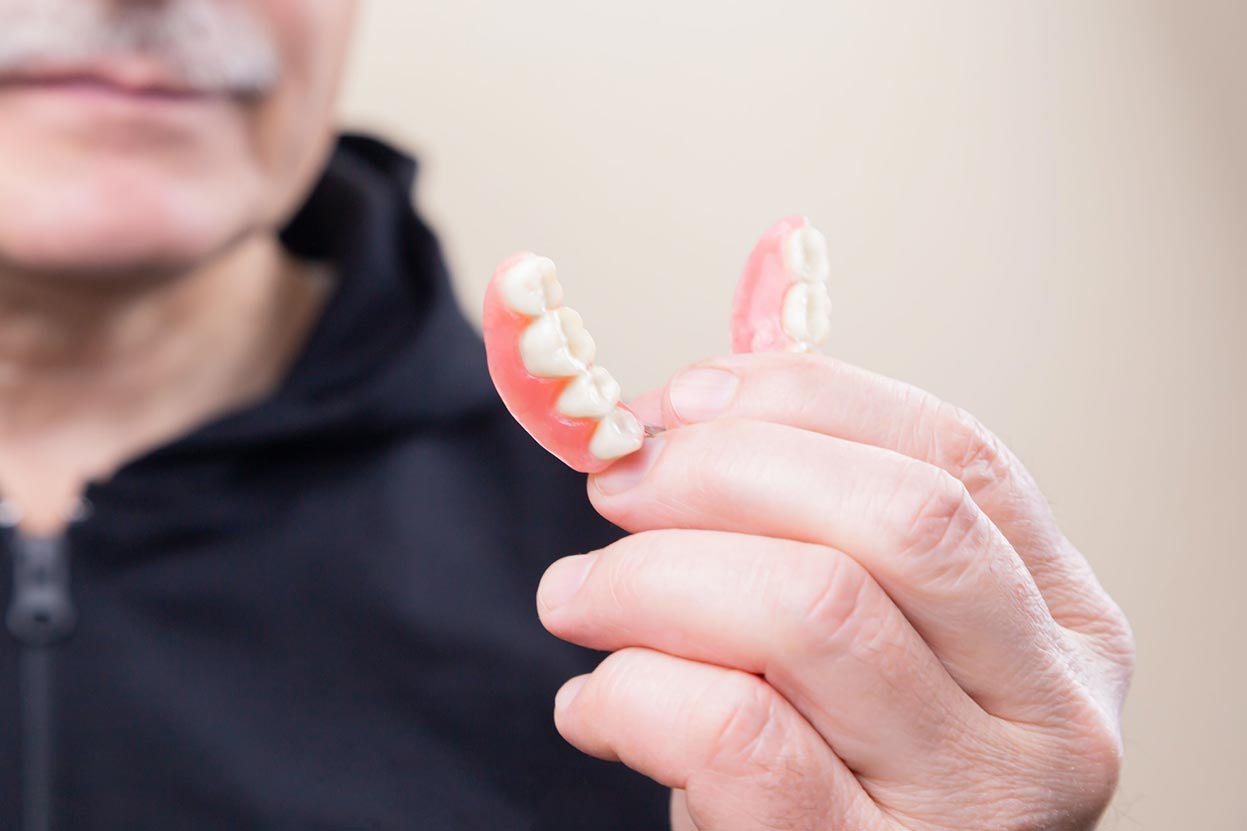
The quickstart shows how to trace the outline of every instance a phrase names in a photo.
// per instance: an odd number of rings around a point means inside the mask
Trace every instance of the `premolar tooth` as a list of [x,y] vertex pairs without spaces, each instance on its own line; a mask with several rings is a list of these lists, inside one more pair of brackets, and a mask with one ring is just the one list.
[[569,417],[584,418],[600,418],[606,416],[619,403],[621,391],[618,382],[603,367],[593,367],[572,380],[563,391],[556,405],[559,412]]
[[826,284],[797,282],[789,289],[784,298],[782,313],[782,327],[789,336],[807,345],[816,346],[821,344],[829,338],[831,329],[831,303]]
[[511,267],[502,280],[502,292],[507,305],[513,310],[522,314],[535,317],[550,309],[556,308],[562,303],[563,290],[558,280],[554,263],[546,257],[530,256]]
[[592,455],[603,460],[610,460],[622,457],[634,452],[640,448],[644,440],[644,429],[638,420],[627,409],[615,408],[600,421],[590,441],[589,449]]
[[791,231],[785,241],[784,250],[785,265],[789,274],[794,280],[810,283],[826,282],[830,273],[830,265],[827,253],[827,244],[825,236],[813,226],[805,225]]
[[595,355],[595,344],[590,334],[585,329],[580,315],[571,308],[563,307],[558,309],[544,312],[527,326],[521,335],[519,346],[522,360],[527,370],[535,376],[555,378],[576,376],[587,370]]

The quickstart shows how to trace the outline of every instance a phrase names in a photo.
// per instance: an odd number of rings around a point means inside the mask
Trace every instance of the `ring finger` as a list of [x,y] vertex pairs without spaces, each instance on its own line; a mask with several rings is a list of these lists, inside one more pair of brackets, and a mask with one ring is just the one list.
[[593,673],[570,680],[556,698],[555,722],[561,734],[581,751],[603,759],[621,762],[669,787],[685,790],[688,811],[700,831],[879,831],[891,827],[842,762],[783,697],[754,675],[634,647],[611,654]]

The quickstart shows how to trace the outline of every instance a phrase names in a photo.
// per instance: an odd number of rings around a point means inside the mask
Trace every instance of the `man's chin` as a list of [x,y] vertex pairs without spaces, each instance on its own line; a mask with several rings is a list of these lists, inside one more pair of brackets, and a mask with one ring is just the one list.
[[17,205],[0,201],[0,271],[77,280],[146,281],[188,272],[209,261],[253,228],[255,217],[242,209],[237,195],[232,199],[210,187],[200,192],[179,192],[178,187],[162,191],[137,184],[130,191],[114,186],[104,191],[86,186],[75,190],[52,188]]
[[42,283],[87,284],[100,288],[117,288],[162,282],[193,271],[198,266],[212,258],[213,250],[193,250],[186,246],[157,246],[149,244],[142,246],[114,245],[108,248],[70,244],[53,251],[27,246],[25,250],[7,249],[0,243],[0,276],[20,281],[37,280]]

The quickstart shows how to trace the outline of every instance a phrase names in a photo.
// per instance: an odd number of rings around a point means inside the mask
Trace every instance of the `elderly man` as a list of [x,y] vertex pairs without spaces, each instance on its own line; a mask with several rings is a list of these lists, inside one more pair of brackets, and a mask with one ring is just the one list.
[[1133,662],[1130,631],[1016,459],[971,417],[919,391],[826,359],[783,355],[724,358],[685,370],[649,402],[669,429],[643,451],[590,478],[588,487],[523,436],[492,393],[478,340],[456,311],[435,240],[409,207],[412,163],[377,141],[332,136],[331,113],[355,6],[346,0],[0,0],[0,470],[10,634],[0,649],[0,824],[28,829],[369,828],[836,830],[1091,829],[1112,795],[1120,764],[1118,716]]

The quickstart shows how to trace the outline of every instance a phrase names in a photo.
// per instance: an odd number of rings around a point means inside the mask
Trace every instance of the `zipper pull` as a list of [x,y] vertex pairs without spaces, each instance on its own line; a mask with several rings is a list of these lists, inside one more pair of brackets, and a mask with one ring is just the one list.
[[70,592],[68,547],[65,536],[43,537],[26,537],[17,532],[13,539],[13,593],[6,619],[7,628],[20,642],[32,646],[48,646],[66,638],[72,631],[76,622],[76,613]]

